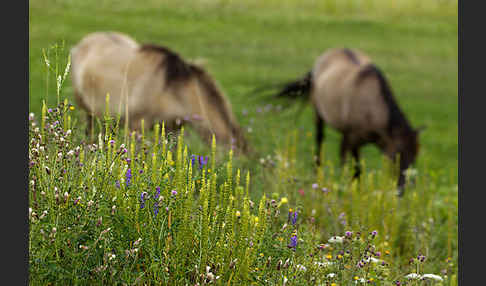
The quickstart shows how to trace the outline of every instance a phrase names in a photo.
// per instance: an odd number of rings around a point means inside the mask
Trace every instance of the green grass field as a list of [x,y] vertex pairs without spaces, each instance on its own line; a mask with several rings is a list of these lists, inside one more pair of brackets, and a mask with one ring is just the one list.
[[[55,72],[47,73],[42,54],[44,49],[54,67],[57,61],[61,74],[67,59],[69,48],[90,32],[105,30],[121,31],[130,35],[140,42],[149,42],[167,46],[189,59],[204,59],[206,68],[218,82],[231,102],[238,121],[246,128],[249,141],[257,152],[256,156],[234,158],[233,167],[252,172],[251,197],[256,203],[264,192],[269,197],[275,192],[289,197],[291,204],[314,204],[317,209],[326,202],[300,200],[295,193],[298,188],[308,188],[316,181],[337,185],[343,183],[331,176],[320,178],[313,173],[314,136],[313,111],[308,105],[300,114],[298,105],[282,112],[265,111],[265,104],[258,95],[249,92],[254,88],[295,79],[310,70],[315,59],[326,49],[334,47],[360,48],[372,57],[388,78],[397,99],[413,126],[427,126],[420,139],[421,147],[416,168],[419,174],[433,179],[418,185],[424,188],[415,194],[426,194],[424,215],[440,218],[449,217],[457,230],[458,130],[458,44],[457,1],[383,1],[379,0],[307,1],[201,1],[126,1],[86,0],[82,1],[30,0],[29,31],[29,110],[40,116],[43,99],[51,108],[57,104]],[[260,165],[260,158],[294,151],[295,167],[290,174],[301,180],[285,189],[273,181],[277,171]],[[457,232],[450,238],[447,233],[437,232],[426,248],[439,259],[457,255]],[[340,135],[328,128],[326,132],[325,154],[327,163],[337,166]],[[368,146],[362,151],[368,170],[382,170],[384,163],[382,156],[374,146]],[[203,145],[197,137],[189,135],[185,140],[192,154],[208,153],[211,148]],[[63,86],[61,97],[73,102],[71,83],[69,78]],[[77,107],[72,115],[81,131],[84,127],[84,114]],[[345,189],[336,199],[349,211],[347,193]],[[296,143],[288,143],[293,132],[297,132]],[[65,45],[56,55],[52,45]],[[438,264],[428,267],[432,271],[440,271]]]

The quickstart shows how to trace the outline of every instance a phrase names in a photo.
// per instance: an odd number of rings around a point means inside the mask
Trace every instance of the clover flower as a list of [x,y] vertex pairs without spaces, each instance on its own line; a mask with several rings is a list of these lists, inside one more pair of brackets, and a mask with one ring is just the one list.
[[410,280],[413,279],[420,279],[421,277],[422,276],[416,273],[411,273],[407,275],[404,277]]
[[335,236],[331,237],[328,241],[329,243],[333,243],[342,244],[344,239],[344,237],[340,236]]
[[422,278],[427,279],[431,279],[437,281],[443,281],[443,278],[441,276],[433,274],[424,274],[423,273]]

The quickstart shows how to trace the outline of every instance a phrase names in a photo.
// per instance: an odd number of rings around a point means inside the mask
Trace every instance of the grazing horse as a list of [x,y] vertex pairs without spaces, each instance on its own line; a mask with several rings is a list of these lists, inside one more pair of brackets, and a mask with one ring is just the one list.
[[405,178],[404,172],[416,159],[419,148],[418,137],[419,131],[412,128],[407,119],[395,100],[389,85],[380,69],[372,63],[369,57],[360,51],[346,49],[331,49],[322,54],[317,60],[312,70],[298,80],[286,84],[276,96],[281,97],[310,99],[315,109],[316,121],[317,164],[320,165],[321,145],[324,139],[324,129],[327,124],[342,134],[340,149],[341,164],[345,162],[346,154],[350,151],[356,162],[354,177],[359,177],[361,171],[359,165],[360,147],[368,143],[375,143],[380,150],[392,160],[396,160],[398,154],[400,172],[398,180],[399,196],[403,193]]
[[[76,103],[87,112],[88,122],[92,121],[92,116],[102,117],[106,107],[106,96],[109,92],[109,109],[111,114],[116,113],[120,115],[120,119],[126,122],[131,130],[140,129],[142,119],[149,125],[164,121],[167,128],[173,130],[180,128],[183,123],[190,124],[208,143],[213,133],[224,145],[234,144],[239,151],[248,152],[248,144],[232,112],[230,104],[219,89],[216,83],[203,68],[184,60],[176,53],[165,47],[149,44],[141,45],[128,36],[117,32],[96,32],[86,36],[71,50],[72,68],[72,79]],[[88,124],[88,133],[92,127]]]

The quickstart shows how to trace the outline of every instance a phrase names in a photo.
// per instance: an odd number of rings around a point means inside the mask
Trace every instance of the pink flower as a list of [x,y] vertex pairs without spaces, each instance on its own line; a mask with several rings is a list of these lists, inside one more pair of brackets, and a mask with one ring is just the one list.
[[304,190],[303,189],[299,189],[298,191],[300,194],[300,195],[304,196]]

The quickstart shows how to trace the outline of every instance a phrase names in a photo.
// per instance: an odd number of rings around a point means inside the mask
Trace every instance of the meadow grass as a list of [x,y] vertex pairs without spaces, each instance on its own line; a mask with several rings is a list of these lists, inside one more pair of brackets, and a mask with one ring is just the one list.
[[[30,111],[35,113],[30,125],[30,202],[29,264],[31,284],[59,283],[64,284],[202,284],[219,276],[213,283],[224,285],[273,284],[302,285],[312,281],[317,285],[347,285],[357,277],[381,285],[407,281],[404,275],[413,272],[440,274],[446,286],[456,283],[457,257],[457,4],[452,1],[193,1],[184,3],[147,1],[142,5],[126,1],[30,1],[30,83]],[[90,31],[116,30],[128,33],[140,41],[166,45],[188,58],[206,60],[205,66],[224,89],[257,154],[230,157],[223,148],[210,149],[188,128],[181,137],[147,130],[142,134],[128,135],[128,142],[122,129],[107,133],[113,138],[101,136],[94,146],[85,140],[83,114],[75,105],[71,111],[72,89],[70,80],[64,77],[69,47]],[[422,136],[419,160],[410,176],[416,178],[401,200],[395,196],[393,182],[395,169],[372,145],[363,150],[365,173],[359,182],[350,180],[351,165],[340,167],[337,155],[339,134],[327,128],[322,167],[316,171],[313,164],[314,144],[313,110],[308,106],[280,110],[280,102],[262,103],[261,98],[250,92],[253,88],[294,79],[309,71],[315,58],[326,49],[335,46],[357,47],[371,55],[387,75],[398,100],[414,126],[428,125]],[[188,172],[193,154],[209,156],[209,166]],[[98,121],[96,132],[110,130],[116,119],[108,117]],[[345,237],[343,244],[328,243],[329,238],[336,235]],[[370,263],[369,256],[385,261],[385,265]],[[298,246],[288,248],[297,230]],[[128,167],[132,173],[131,185],[126,186]],[[161,187],[160,202],[156,204],[156,187]],[[288,217],[298,213],[296,225]],[[368,233],[378,230],[371,242]],[[154,212],[155,204],[160,209],[156,217]],[[245,180],[249,171],[250,177],[248,187]],[[411,279],[415,283],[431,283]],[[346,231],[353,233],[346,239]]]

